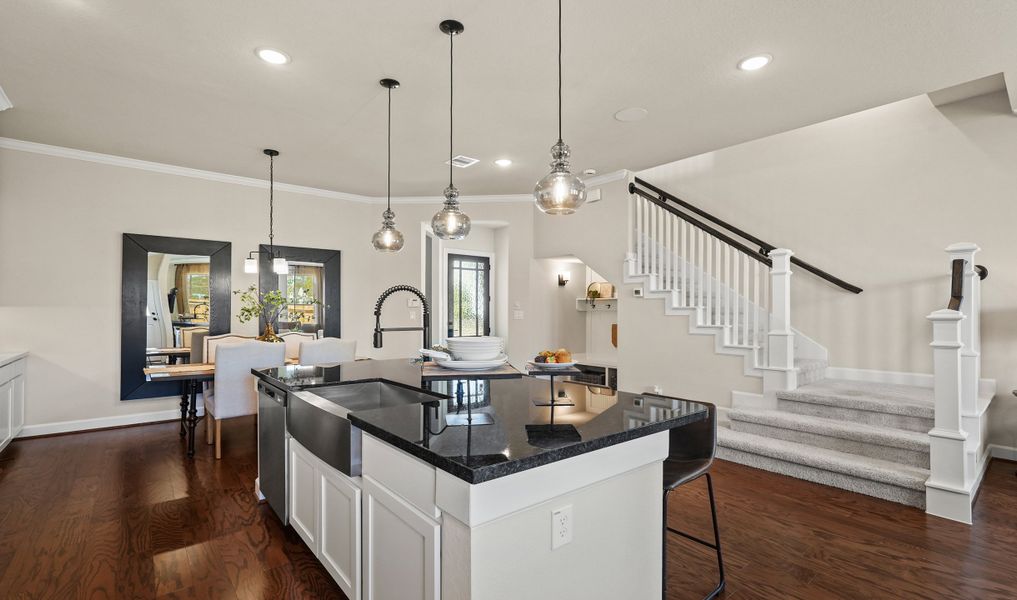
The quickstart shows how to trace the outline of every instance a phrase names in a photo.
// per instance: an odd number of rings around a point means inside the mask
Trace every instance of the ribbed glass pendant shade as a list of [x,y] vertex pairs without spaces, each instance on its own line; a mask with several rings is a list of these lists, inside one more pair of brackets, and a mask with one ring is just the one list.
[[402,233],[396,229],[394,219],[394,212],[387,208],[383,213],[383,223],[381,229],[374,234],[372,238],[372,244],[375,250],[383,252],[398,252],[404,247],[404,237]]
[[574,213],[586,201],[586,186],[579,178],[570,172],[568,163],[569,147],[560,140],[551,149],[552,158],[551,167],[551,172],[539,181],[534,188],[534,198],[537,206],[543,213],[565,215]]
[[460,192],[453,184],[445,189],[444,194],[446,199],[441,210],[433,216],[431,224],[433,233],[441,239],[452,240],[464,239],[469,233],[471,228],[471,219],[460,210],[458,197]]

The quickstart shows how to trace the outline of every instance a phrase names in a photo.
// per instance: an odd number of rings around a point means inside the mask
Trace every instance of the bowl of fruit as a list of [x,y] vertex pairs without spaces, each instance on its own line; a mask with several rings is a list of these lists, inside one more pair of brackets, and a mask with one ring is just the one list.
[[532,362],[537,368],[548,369],[563,369],[571,367],[576,364],[573,360],[571,353],[567,349],[561,348],[557,350],[548,350],[542,351],[536,355]]

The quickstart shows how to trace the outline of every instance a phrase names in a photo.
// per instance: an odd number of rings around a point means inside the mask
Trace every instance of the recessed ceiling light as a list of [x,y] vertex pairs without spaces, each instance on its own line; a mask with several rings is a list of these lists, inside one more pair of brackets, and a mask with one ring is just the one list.
[[773,57],[768,54],[761,54],[748,57],[742,60],[738,64],[738,69],[745,71],[753,71],[758,70],[768,65],[772,61]]
[[642,120],[646,118],[649,112],[646,109],[638,107],[631,107],[620,110],[614,114],[614,118],[618,121],[623,122],[633,122]]
[[503,159],[498,159],[494,161],[495,164],[500,167],[508,167],[512,165],[512,160],[505,158],[501,158]]
[[290,62],[290,57],[282,51],[270,48],[258,48],[256,51],[256,55],[265,62],[276,65],[286,64]]

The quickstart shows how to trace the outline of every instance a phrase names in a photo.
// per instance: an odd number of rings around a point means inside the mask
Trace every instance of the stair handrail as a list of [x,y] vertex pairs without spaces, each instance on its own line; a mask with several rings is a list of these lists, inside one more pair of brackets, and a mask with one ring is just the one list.
[[[764,257],[777,247],[756,237],[673,195],[637,177],[629,185],[629,192],[640,196],[648,200],[722,240],[758,260],[760,255]],[[790,262],[833,284],[855,294],[861,293],[863,289],[839,278],[792,255]],[[759,246],[758,252],[753,250],[747,246],[669,205],[669,201],[708,220],[736,235]],[[639,189],[637,185],[648,189],[652,193]]]

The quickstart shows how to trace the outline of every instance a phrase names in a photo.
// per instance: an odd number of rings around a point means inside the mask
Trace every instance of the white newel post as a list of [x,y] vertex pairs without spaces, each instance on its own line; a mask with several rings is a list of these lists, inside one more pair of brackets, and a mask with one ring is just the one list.
[[971,478],[965,454],[967,435],[962,427],[961,394],[962,381],[961,354],[963,348],[961,328],[962,315],[959,311],[944,309],[932,313],[927,317],[933,324],[933,356],[935,409],[934,427],[930,432],[930,477],[926,484],[927,490],[927,513],[971,524]]
[[970,485],[976,475],[982,449],[981,428],[978,401],[978,393],[980,374],[980,287],[981,281],[975,269],[975,254],[981,250],[975,243],[963,242],[950,245],[945,249],[952,261],[958,259],[964,260],[962,293],[963,297],[959,310],[964,318],[960,323],[962,348],[961,353],[961,410],[962,428],[968,435],[968,476],[973,479],[965,482]]
[[791,258],[793,251],[786,249],[773,249],[769,254],[772,264],[770,273],[771,281],[771,296],[768,339],[769,353],[769,366],[764,371],[764,394],[769,394],[777,391],[792,390],[797,387],[797,374],[794,367],[794,335],[791,328]]

